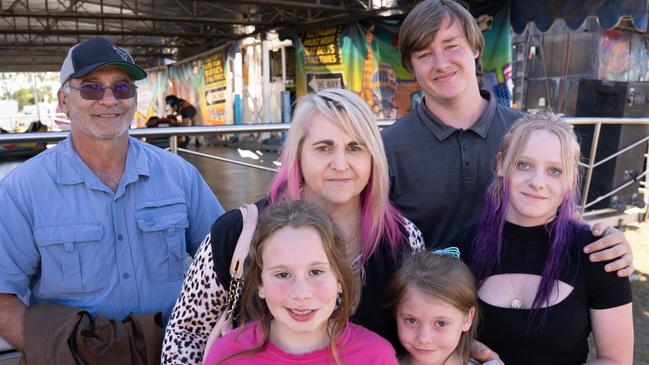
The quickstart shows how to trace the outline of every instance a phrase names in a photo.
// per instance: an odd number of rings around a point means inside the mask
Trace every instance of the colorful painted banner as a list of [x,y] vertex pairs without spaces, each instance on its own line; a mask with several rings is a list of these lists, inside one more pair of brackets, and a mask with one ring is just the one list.
[[645,59],[642,54],[646,52],[646,47],[643,47],[645,42],[637,42],[642,47],[632,47],[632,36],[631,32],[625,32],[614,29],[602,30],[599,47],[599,57],[598,78],[603,80],[622,81],[634,81],[640,79],[639,72],[647,66],[641,64]]
[[209,116],[207,112],[207,108],[204,97],[205,84],[204,81],[203,62],[200,60],[195,60],[179,64],[173,64],[169,69],[169,80],[171,84],[167,94],[172,94],[187,101],[197,108],[198,113],[196,117],[197,124],[205,124],[204,121],[209,121]]
[[[398,47],[398,27],[386,25],[382,23],[364,23],[348,24],[305,33],[293,41],[296,52],[296,90],[298,97],[327,87],[343,87],[359,94],[370,106],[378,119],[393,119],[401,117],[414,108],[421,99],[422,94],[413,76],[401,65]],[[505,6],[491,19],[490,26],[484,33],[486,44],[481,60],[485,74],[484,87],[492,92],[501,104],[511,105],[511,93],[507,84],[511,77],[511,37],[509,31],[509,9]]]
[[324,88],[341,87],[357,92],[370,106],[378,118],[393,119],[406,114],[411,107],[413,99],[419,99],[417,85],[412,76],[399,64],[399,51],[395,46],[398,29],[384,25],[352,23],[345,25],[306,33],[293,43],[296,50],[296,91],[299,96]]
[[232,116],[228,117],[227,112],[232,113],[232,108],[227,105],[232,103],[232,97],[228,87],[227,79],[228,69],[228,56],[226,52],[221,51],[206,56],[202,58],[173,64],[166,67],[147,69],[147,78],[137,82],[138,88],[138,106],[134,123],[135,127],[144,127],[148,119],[153,116],[164,117],[172,111],[165,103],[165,97],[170,94],[186,100],[197,108],[196,124],[220,125],[226,123],[232,124]]
[[[510,29],[510,10],[508,6],[502,6],[492,19],[485,21],[491,26],[486,26],[483,35],[485,39],[485,45],[480,59],[483,70],[483,88],[490,91],[496,97],[498,102],[504,105],[511,106],[512,100],[511,86],[512,68],[511,36]],[[479,20],[479,24],[484,23]]]
[[138,128],[144,127],[148,119],[153,116],[163,117],[170,111],[165,111],[165,95],[167,94],[168,78],[167,68],[163,67],[161,68],[151,69],[147,70],[147,78],[136,83],[138,87],[138,105],[134,121],[135,126]]

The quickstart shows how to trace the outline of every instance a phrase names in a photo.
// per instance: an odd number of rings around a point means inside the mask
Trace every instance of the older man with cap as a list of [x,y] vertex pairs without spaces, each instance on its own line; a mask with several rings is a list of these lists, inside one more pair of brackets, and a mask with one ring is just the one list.
[[61,87],[58,93],[59,106],[71,120],[71,131],[67,140],[16,167],[0,184],[0,201],[3,216],[0,220],[0,335],[21,350],[25,343],[24,322],[34,307],[43,303],[54,303],[83,310],[93,317],[100,315],[118,321],[130,314],[161,311],[166,322],[183,281],[185,253],[193,255],[210,229],[211,223],[224,211],[197,169],[178,156],[129,137],[127,133],[135,112],[137,97],[135,81],[146,78],[146,72],[135,64],[129,53],[104,38],[94,38],[76,45],[69,50],[61,69]]

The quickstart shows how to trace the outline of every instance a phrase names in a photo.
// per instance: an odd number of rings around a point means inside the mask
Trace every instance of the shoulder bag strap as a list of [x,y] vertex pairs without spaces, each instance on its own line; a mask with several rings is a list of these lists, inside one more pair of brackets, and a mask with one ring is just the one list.
[[256,204],[247,204],[240,207],[243,218],[243,227],[234,251],[229,271],[232,278],[238,280],[243,276],[244,271],[243,264],[248,254],[256,226],[258,215],[258,210]]

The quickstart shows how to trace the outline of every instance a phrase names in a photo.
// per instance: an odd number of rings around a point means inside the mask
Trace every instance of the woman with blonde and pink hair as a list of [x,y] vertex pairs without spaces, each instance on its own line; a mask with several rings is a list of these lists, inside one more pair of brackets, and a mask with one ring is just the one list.
[[[420,231],[397,211],[389,201],[388,165],[379,132],[370,109],[357,94],[341,89],[327,89],[303,97],[297,104],[289,133],[281,155],[282,166],[270,186],[267,198],[257,203],[262,212],[267,205],[286,200],[308,200],[326,209],[340,231],[345,244],[346,255],[354,270],[356,279],[362,283],[360,301],[351,320],[398,344],[396,325],[389,310],[381,306],[390,279],[406,253],[423,249],[423,242]],[[167,328],[163,348],[162,363],[200,363],[206,341],[224,306],[230,277],[228,270],[236,243],[242,229],[242,215],[237,209],[226,213],[215,222],[189,270]]]

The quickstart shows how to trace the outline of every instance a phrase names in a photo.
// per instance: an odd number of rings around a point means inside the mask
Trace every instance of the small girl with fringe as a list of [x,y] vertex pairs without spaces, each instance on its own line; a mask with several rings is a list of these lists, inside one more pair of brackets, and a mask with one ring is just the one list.
[[402,266],[395,274],[388,290],[388,306],[392,308],[397,321],[398,338],[407,352],[399,363],[403,365],[468,365],[471,344],[475,336],[478,317],[476,293],[473,277],[469,269],[459,258],[458,254],[419,252],[406,259]]
[[248,322],[216,341],[208,351],[204,364],[304,364],[308,365],[351,364],[397,364],[396,355],[390,343],[378,335],[362,327],[348,322],[349,317],[358,302],[359,285],[347,258],[343,241],[333,221],[323,209],[311,203],[297,200],[280,202],[269,206],[261,214],[251,246],[244,279],[245,284],[240,318],[251,318]]
[[[628,280],[604,271],[605,262],[593,263],[583,253],[583,247],[594,241],[590,228],[582,221],[578,220],[579,172],[580,147],[572,127],[559,115],[551,113],[528,114],[516,122],[504,136],[497,156],[495,177],[487,192],[485,208],[474,237],[460,238],[458,244],[468,246],[462,252],[469,263],[476,280],[483,322],[479,328],[478,339],[500,355],[501,359],[508,365],[526,364],[631,364],[633,355],[633,327],[630,286]],[[588,337],[592,331],[597,353],[589,358]]]

